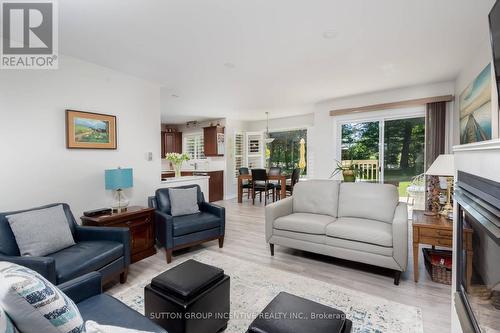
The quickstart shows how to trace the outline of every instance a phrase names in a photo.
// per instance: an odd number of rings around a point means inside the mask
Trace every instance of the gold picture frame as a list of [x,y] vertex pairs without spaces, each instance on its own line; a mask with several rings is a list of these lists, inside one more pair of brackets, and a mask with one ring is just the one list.
[[116,116],[96,113],[72,110],[66,110],[66,144],[68,149],[117,149],[117,135]]

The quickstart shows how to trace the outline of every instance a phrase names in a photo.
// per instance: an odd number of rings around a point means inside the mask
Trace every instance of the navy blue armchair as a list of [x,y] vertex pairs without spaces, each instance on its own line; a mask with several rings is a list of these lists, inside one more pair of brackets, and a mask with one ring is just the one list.
[[[85,227],[77,224],[68,204],[52,204],[45,206],[26,210],[0,213],[0,261],[6,261],[18,264],[34,270],[43,275],[46,279],[55,284],[60,284],[90,272],[96,271],[101,272],[105,283],[119,276],[121,283],[125,283],[130,263],[130,236],[128,228],[108,227]],[[76,245],[72,246],[42,257],[20,256],[20,252],[13,233],[7,220],[6,216],[27,211],[62,205]]]
[[196,245],[201,243],[218,239],[219,247],[223,247],[225,228],[225,208],[206,202],[199,186],[197,185],[188,185],[175,188],[197,188],[198,204],[200,212],[195,214],[178,216],[175,217],[171,216],[171,208],[168,188],[157,189],[155,196],[149,198],[149,206],[156,209],[155,214],[155,223],[156,241],[165,247],[167,263],[172,262],[172,252],[179,249]]
[[101,273],[93,272],[66,282],[58,286],[66,295],[74,301],[85,321],[92,320],[100,324],[105,325],[117,326],[135,330],[159,333],[168,333],[152,321],[113,297],[102,293],[101,282]]

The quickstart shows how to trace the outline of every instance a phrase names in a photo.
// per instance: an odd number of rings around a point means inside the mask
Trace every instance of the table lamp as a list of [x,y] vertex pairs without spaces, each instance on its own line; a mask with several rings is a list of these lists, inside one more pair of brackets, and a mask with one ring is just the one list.
[[453,210],[451,203],[451,189],[453,182],[453,176],[455,175],[454,160],[454,156],[451,154],[443,154],[438,156],[436,160],[432,164],[427,171],[425,175],[436,176],[442,176],[446,177],[447,181],[447,201],[446,203],[440,212],[441,215],[448,217]]
[[123,189],[133,187],[133,168],[126,168],[124,169],[119,167],[116,169],[105,170],[105,189],[115,191],[114,201],[112,204],[112,209],[119,213],[126,211],[126,207],[128,206],[129,202],[123,193]]

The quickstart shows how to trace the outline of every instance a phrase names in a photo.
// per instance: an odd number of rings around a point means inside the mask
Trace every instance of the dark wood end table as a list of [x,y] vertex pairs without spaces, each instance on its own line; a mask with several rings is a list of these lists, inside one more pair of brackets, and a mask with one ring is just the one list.
[[115,227],[126,227],[130,230],[131,262],[133,263],[155,254],[156,252],[155,244],[154,221],[154,208],[150,208],[138,206],[129,206],[125,212],[102,215],[91,217],[82,216],[81,221],[84,226]]

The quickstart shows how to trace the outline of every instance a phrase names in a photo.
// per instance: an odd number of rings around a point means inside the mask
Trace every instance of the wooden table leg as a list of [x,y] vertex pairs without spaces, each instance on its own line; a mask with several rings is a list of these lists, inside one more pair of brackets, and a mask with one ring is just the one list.
[[241,177],[238,177],[238,203],[242,203],[243,190],[242,185],[242,181]]
[[419,243],[417,242],[413,242],[413,261],[414,277],[414,281],[417,282],[418,282],[419,276],[419,263],[418,265],[419,257]]
[[286,177],[284,176],[282,176],[280,180],[281,188],[280,199],[282,199],[286,198]]

